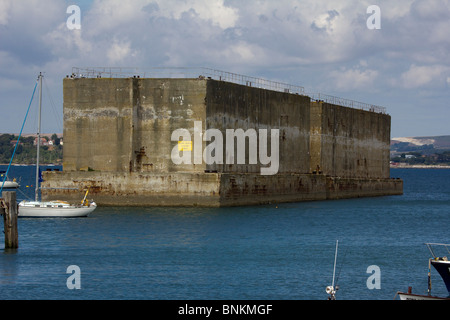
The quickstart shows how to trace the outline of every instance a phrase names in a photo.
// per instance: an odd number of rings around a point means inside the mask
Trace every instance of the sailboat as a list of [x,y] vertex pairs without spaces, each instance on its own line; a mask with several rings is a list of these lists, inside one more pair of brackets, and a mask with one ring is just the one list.
[[0,171],[0,188],[3,184],[3,188],[7,189],[10,188],[19,188],[19,183],[14,178],[12,181],[7,179],[6,175],[6,171]]
[[38,79],[39,81],[39,108],[37,142],[37,152],[36,175],[35,201],[29,201],[25,200],[19,203],[18,217],[52,217],[63,218],[82,217],[86,217],[97,208],[96,202],[87,200],[89,189],[87,190],[83,199],[80,204],[71,204],[66,201],[57,200],[49,201],[39,201],[39,161],[41,121],[42,97],[42,84],[43,76],[41,72]]

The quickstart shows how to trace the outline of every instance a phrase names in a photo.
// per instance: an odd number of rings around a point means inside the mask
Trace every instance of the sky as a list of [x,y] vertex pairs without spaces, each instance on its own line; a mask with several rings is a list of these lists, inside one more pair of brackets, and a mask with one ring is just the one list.
[[[450,83],[450,0],[369,0],[324,1],[320,0],[187,0],[0,0],[0,133],[18,133],[21,128],[39,72],[44,72],[44,88],[42,133],[63,133],[63,98],[62,81],[65,76],[72,73],[72,67],[132,67],[136,68],[169,67],[204,67],[303,86],[308,93],[322,93],[385,107],[392,118],[391,137],[450,135],[449,117]],[[23,133],[35,133],[37,127],[36,96]],[[66,13],[71,4],[80,7],[80,29],[69,28],[67,22],[74,12]],[[379,6],[379,14],[367,8],[372,5]],[[379,28],[372,27],[379,21]]]

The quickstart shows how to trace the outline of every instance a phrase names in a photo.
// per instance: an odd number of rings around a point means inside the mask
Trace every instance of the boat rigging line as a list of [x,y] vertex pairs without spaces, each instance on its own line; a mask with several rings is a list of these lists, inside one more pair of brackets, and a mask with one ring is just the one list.
[[8,176],[9,171],[14,157],[18,146],[20,141],[21,136],[29,113],[32,102],[33,101],[37,86],[39,82],[39,78],[38,78],[35,85],[32,95],[26,114],[21,128],[20,133],[15,146],[12,156],[5,175],[3,182],[0,189],[0,195],[1,195],[6,180]]
[[47,84],[47,81],[45,77],[43,77],[43,81],[46,91],[47,89],[48,97],[49,101],[56,119],[56,123],[58,127],[59,131],[59,132],[63,132],[61,127],[60,126],[60,125],[62,122],[60,117],[56,110],[56,106],[52,96],[51,93],[51,92]]

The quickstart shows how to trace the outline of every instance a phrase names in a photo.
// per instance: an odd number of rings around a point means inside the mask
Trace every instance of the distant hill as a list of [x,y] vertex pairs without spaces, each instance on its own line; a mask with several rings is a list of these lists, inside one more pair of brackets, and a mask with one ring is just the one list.
[[415,152],[419,152],[423,154],[429,154],[442,152],[450,149],[450,134],[445,136],[416,137],[400,137],[391,139],[391,153],[400,153]]
[[395,145],[401,143],[406,143],[410,146],[414,147],[428,145],[433,145],[435,149],[443,149],[447,150],[450,149],[450,134],[445,136],[441,136],[421,137],[405,137],[393,138],[391,141],[391,145]]
[[450,135],[446,136],[414,137],[407,137],[393,138],[391,141],[391,166],[406,165],[420,165],[431,166],[436,165],[443,166],[441,165],[450,166]]

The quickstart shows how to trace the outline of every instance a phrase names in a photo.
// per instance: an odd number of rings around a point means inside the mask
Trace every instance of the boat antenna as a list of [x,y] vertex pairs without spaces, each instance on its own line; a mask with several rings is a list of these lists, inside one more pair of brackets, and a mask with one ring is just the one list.
[[326,287],[326,292],[331,296],[327,299],[330,300],[336,300],[336,298],[335,296],[338,289],[338,287],[335,288],[335,275],[337,258],[338,248],[338,239],[336,242],[335,258],[334,263],[333,274],[332,285]]

